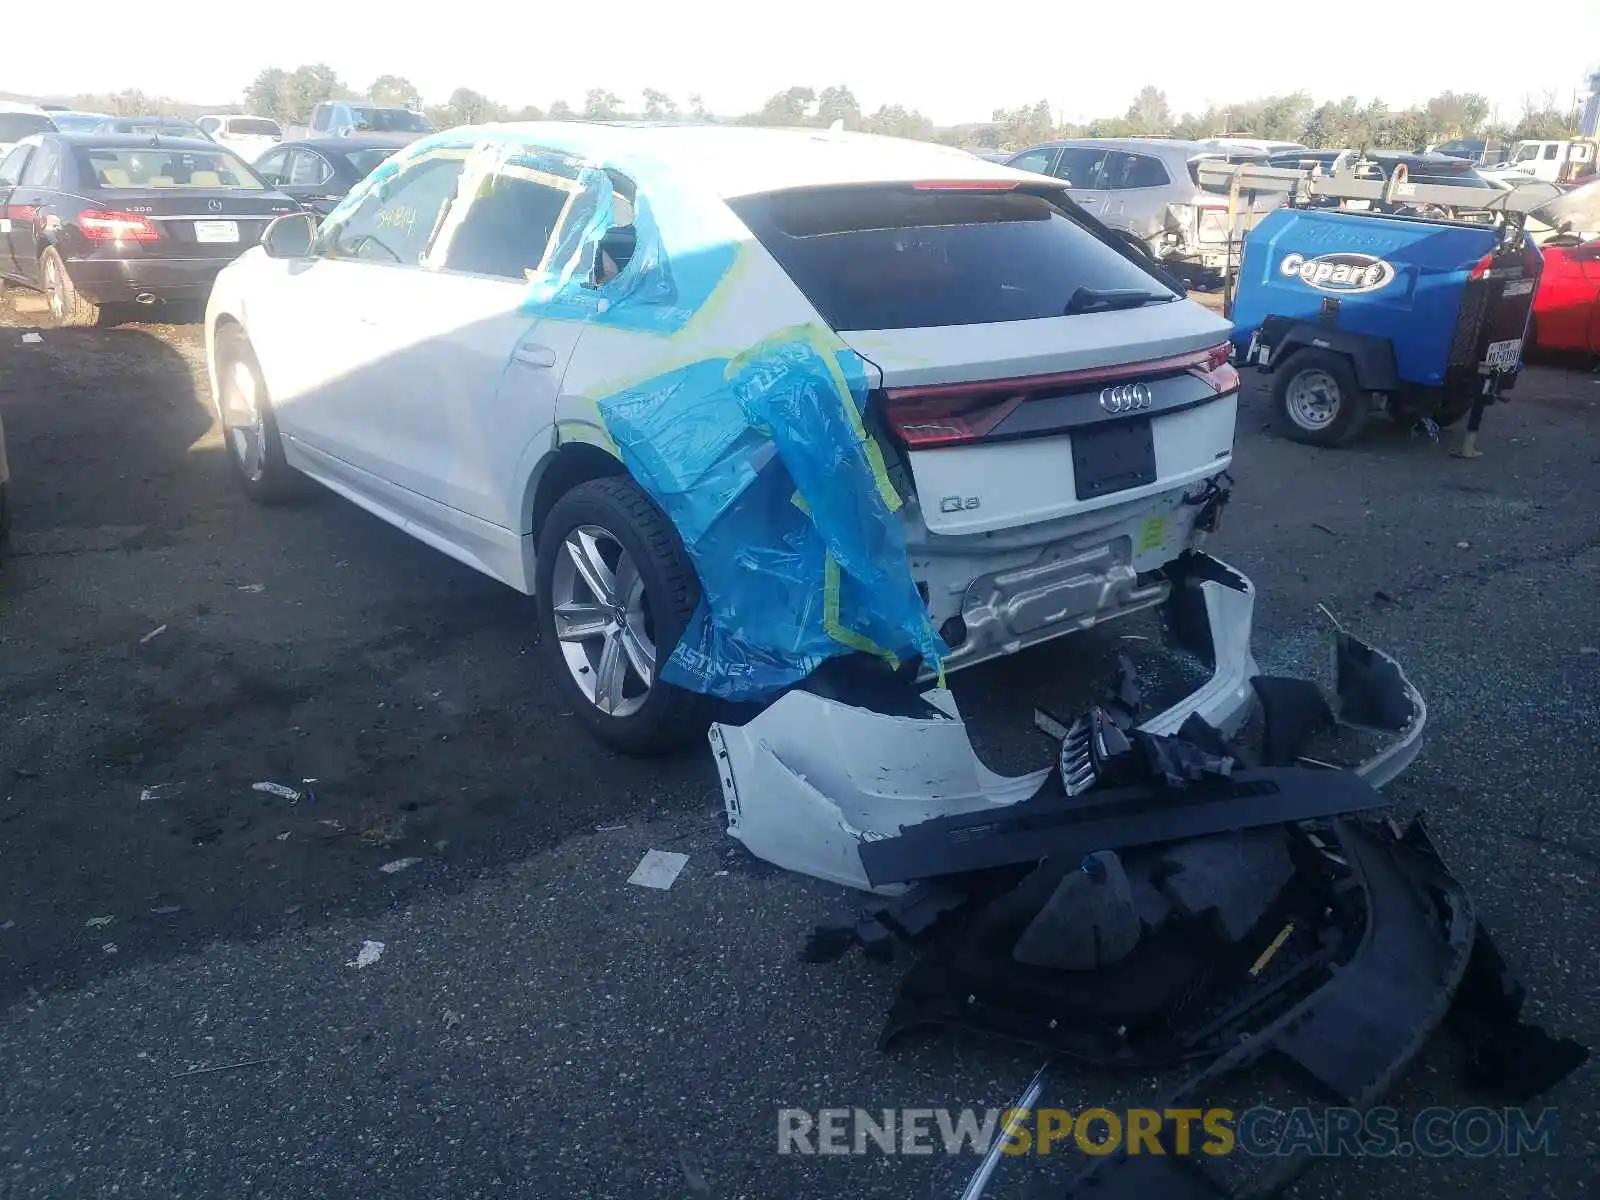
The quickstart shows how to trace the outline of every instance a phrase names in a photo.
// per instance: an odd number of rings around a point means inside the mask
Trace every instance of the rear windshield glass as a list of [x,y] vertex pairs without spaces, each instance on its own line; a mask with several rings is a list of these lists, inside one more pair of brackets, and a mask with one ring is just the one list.
[[427,132],[432,128],[421,114],[402,109],[353,107],[352,112],[356,122],[359,127],[381,132]]
[[97,128],[106,118],[98,114],[61,112],[54,114],[51,119],[61,132],[89,132]]
[[829,324],[837,330],[897,329],[1025,320],[1060,316],[1078,288],[1149,291],[1166,295],[1170,290],[1038,194],[924,189],[894,186],[800,190],[731,200],[731,206]]
[[361,150],[345,152],[344,157],[356,174],[363,177],[370,173],[374,168],[397,152],[393,148],[369,148]]
[[17,113],[0,113],[0,142],[6,143],[15,142],[37,133],[54,132],[56,128],[50,118],[41,114]]
[[77,147],[76,152],[80,171],[102,188],[219,189],[254,191],[264,190],[263,182],[239,159],[226,150],[194,151],[155,147]]
[[274,136],[281,135],[281,129],[275,121],[261,118],[234,117],[227,120],[227,131],[234,135],[259,136],[257,135]]

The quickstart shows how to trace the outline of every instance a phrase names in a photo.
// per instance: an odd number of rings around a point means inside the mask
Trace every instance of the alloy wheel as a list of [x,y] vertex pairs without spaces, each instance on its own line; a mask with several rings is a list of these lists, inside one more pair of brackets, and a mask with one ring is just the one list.
[[253,483],[264,477],[266,435],[264,410],[258,399],[256,377],[245,362],[234,362],[224,380],[224,417],[230,450],[244,476]]
[[550,602],[552,606],[555,631],[565,663],[581,691],[599,711],[620,719],[639,711],[647,701],[656,673],[655,629],[647,593],[636,562],[616,536],[599,525],[584,525],[574,528],[562,542],[552,573]]

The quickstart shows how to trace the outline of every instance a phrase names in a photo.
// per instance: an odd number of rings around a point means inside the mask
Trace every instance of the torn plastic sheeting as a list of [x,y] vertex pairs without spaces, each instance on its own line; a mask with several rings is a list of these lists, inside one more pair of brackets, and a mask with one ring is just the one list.
[[899,500],[888,480],[879,451],[862,424],[868,384],[862,362],[828,329],[808,326],[783,330],[735,358],[705,359],[606,398],[598,406],[603,422],[635,479],[658,501],[680,533],[702,583],[702,601],[662,674],[668,682],[731,699],[758,699],[801,680],[826,658],[859,650],[895,664],[919,656],[935,667],[947,656],[910,574]]

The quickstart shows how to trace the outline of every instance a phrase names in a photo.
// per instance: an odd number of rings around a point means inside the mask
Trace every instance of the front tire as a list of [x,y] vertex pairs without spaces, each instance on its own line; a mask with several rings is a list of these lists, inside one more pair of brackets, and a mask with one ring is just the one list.
[[100,324],[101,314],[100,307],[81,297],[72,281],[55,246],[47,246],[40,257],[40,273],[52,323],[57,328],[94,326]]
[[215,337],[219,412],[222,422],[225,448],[233,476],[246,495],[259,504],[275,505],[301,498],[309,490],[306,478],[287,464],[274,411],[254,351],[244,330],[231,324],[219,329]]
[[672,751],[704,733],[710,717],[709,698],[662,681],[658,671],[675,647],[699,599],[698,580],[672,524],[634,481],[626,477],[605,477],[580,484],[557,501],[540,532],[535,584],[541,641],[547,665],[574,711],[599,741],[627,755],[643,756]]
[[1365,425],[1368,403],[1366,394],[1360,390],[1348,359],[1341,355],[1312,348],[1297,350],[1275,371],[1274,404],[1280,428],[1292,440],[1325,447],[1340,447],[1357,437]]

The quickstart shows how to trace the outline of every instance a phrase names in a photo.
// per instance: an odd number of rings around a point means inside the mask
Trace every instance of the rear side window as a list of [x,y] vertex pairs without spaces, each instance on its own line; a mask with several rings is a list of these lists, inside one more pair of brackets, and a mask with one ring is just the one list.
[[1101,240],[1041,195],[1018,191],[924,190],[905,185],[800,190],[741,198],[729,203],[827,322],[841,331],[947,326],[1034,319],[1061,316],[1077,288],[1168,292],[1159,281]]
[[1102,186],[1102,169],[1106,156],[1106,150],[1083,147],[1064,147],[1060,159],[1053,173],[1063,180],[1069,188],[1098,188]]
[[0,142],[12,143],[32,135],[41,133],[56,132],[56,127],[49,117],[42,114],[20,113],[0,113]]
[[547,252],[574,192],[574,183],[528,169],[510,166],[491,176],[487,188],[473,200],[450,239],[442,266],[447,270],[497,276],[522,281],[532,272],[544,270]]
[[45,143],[33,157],[24,171],[20,182],[25,185],[53,188],[60,186],[60,151],[55,144]]
[[1120,152],[1109,154],[1105,169],[1108,189],[1118,190],[1165,186],[1171,181],[1161,160],[1150,156]]

